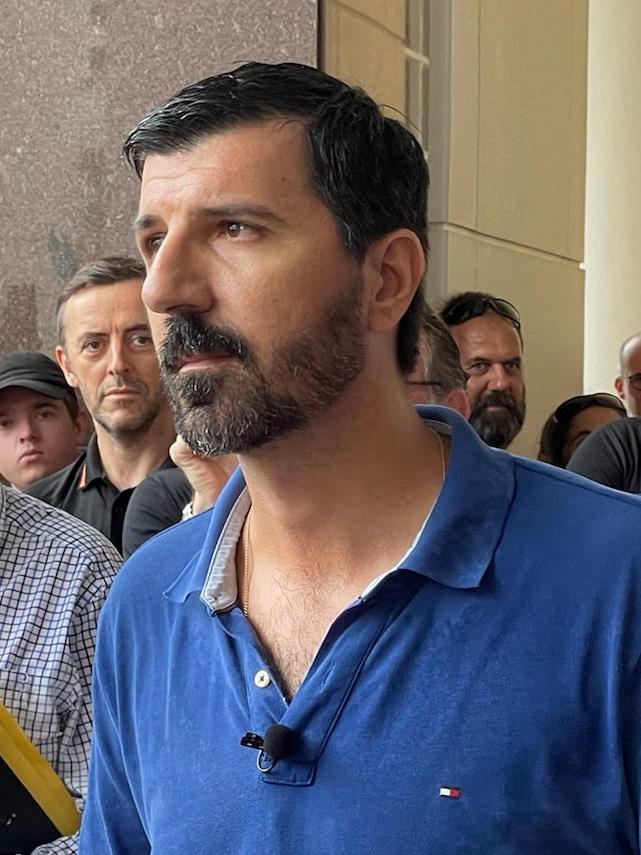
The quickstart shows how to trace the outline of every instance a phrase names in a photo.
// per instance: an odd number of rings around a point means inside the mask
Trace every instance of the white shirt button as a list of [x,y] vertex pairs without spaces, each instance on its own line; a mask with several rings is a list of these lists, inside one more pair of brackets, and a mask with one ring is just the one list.
[[260,670],[255,674],[254,681],[256,687],[261,688],[265,688],[271,684],[271,678],[269,674],[266,670]]

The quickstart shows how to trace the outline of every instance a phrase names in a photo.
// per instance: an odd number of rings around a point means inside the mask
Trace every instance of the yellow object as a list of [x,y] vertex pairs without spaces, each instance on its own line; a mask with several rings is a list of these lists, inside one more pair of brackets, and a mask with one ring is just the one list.
[[51,765],[40,753],[5,706],[0,702],[0,756],[62,836],[72,835],[79,828],[80,816],[73,799],[64,784]]

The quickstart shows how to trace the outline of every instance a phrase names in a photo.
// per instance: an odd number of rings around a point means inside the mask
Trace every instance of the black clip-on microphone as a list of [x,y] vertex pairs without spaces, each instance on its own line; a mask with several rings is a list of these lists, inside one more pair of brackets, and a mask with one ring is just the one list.
[[280,724],[273,724],[266,731],[264,737],[251,732],[246,732],[240,741],[241,746],[253,748],[259,751],[256,763],[258,770],[262,773],[268,773],[275,765],[277,761],[295,752],[297,739],[295,731],[288,727]]

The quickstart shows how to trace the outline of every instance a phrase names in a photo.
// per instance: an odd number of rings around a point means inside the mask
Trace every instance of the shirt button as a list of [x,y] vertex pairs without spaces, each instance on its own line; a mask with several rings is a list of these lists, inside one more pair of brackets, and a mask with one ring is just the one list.
[[269,674],[266,670],[260,670],[255,674],[254,681],[256,687],[261,688],[265,688],[271,684],[271,678]]

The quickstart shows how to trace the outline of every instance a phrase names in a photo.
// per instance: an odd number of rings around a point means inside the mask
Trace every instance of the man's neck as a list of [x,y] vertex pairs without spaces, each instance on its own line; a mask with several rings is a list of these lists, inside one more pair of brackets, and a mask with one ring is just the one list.
[[413,409],[403,400],[401,391],[397,399],[392,398],[384,408],[361,407],[359,411],[340,412],[340,405],[305,429],[240,458],[253,504],[252,535],[258,565],[291,568],[290,574],[310,572],[310,555],[318,559],[318,568],[335,567],[340,572],[351,569],[359,577],[375,576],[400,560],[436,499],[442,484],[441,440],[421,422]]
[[120,491],[136,486],[163,463],[168,455],[168,450],[175,437],[175,431],[171,418],[166,419],[159,417],[150,427],[145,434],[125,441],[109,433],[100,425],[96,424],[96,440],[103,470],[110,483]]

